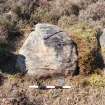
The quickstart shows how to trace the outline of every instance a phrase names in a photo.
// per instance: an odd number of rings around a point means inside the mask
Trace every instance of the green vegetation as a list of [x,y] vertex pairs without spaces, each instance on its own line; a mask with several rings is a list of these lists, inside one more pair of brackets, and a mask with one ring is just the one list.
[[89,82],[91,86],[100,87],[105,87],[105,76],[100,75],[96,74],[95,74],[91,75],[91,76],[88,81],[89,81]]

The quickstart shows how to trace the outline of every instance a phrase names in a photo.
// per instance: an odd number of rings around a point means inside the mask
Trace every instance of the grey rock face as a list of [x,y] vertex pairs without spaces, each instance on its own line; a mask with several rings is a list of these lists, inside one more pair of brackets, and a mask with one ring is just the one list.
[[102,35],[100,37],[100,44],[102,48],[105,48],[105,30],[104,28]]
[[105,30],[104,28],[102,35],[100,37],[100,42],[102,55],[104,63],[105,66]]
[[36,78],[44,77],[49,76],[51,76],[55,74],[59,74],[63,75],[72,73],[72,75],[75,71],[77,67],[77,51],[76,46],[69,36],[58,27],[54,25],[46,24],[37,24],[35,28],[35,31],[31,32],[29,36],[26,40],[22,47],[21,48],[19,52],[19,54],[23,56],[23,59],[20,55],[20,57],[18,57],[16,66],[23,72],[28,71],[28,74],[36,76]]

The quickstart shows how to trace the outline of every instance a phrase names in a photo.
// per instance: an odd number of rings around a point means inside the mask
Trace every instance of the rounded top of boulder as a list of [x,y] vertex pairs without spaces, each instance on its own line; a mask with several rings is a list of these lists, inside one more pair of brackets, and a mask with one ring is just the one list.
[[60,31],[62,31],[58,26],[46,23],[39,23],[35,25],[35,31],[40,32],[42,34],[54,34]]

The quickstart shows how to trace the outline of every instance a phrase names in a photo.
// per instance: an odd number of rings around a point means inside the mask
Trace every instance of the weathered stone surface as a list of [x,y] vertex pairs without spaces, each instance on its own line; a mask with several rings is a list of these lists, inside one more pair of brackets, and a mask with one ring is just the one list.
[[100,39],[101,51],[104,63],[105,66],[105,30],[104,28],[102,35],[101,34]]
[[100,44],[102,48],[105,48],[105,30],[104,28],[102,35],[100,37]]
[[46,24],[37,24],[35,27],[35,31],[31,32],[29,36],[26,40],[22,47],[21,48],[19,52],[19,54],[23,56],[24,57],[18,57],[16,66],[23,72],[26,71],[28,71],[28,74],[33,75],[39,78],[40,77],[53,76],[51,75],[58,74],[68,74],[72,73],[72,74],[76,71],[77,67],[77,51],[75,43],[73,42],[69,36],[58,27],[54,25]]

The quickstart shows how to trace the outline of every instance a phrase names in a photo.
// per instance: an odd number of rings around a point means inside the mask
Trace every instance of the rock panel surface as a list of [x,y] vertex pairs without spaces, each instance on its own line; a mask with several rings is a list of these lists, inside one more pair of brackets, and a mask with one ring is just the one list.
[[37,24],[35,27],[35,31],[31,32],[30,34],[21,48],[19,52],[20,57],[18,57],[16,66],[23,72],[27,71],[28,74],[36,76],[36,78],[51,76],[59,74],[61,75],[74,74],[77,68],[77,61],[78,61],[76,45],[68,35],[64,32],[57,26],[49,24],[42,23],[44,24]]
[[99,42],[100,40],[101,52],[104,64],[103,66],[104,66],[103,68],[105,68],[105,34],[105,30],[104,28],[102,35],[101,34],[100,38]]

